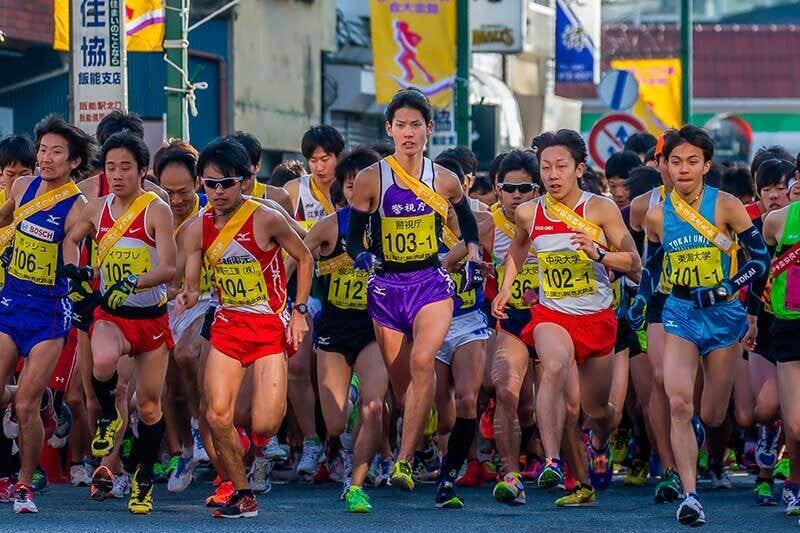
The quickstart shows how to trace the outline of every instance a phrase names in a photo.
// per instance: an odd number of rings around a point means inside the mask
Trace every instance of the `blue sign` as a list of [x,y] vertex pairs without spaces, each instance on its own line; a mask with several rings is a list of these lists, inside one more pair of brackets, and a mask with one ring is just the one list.
[[[593,2],[577,2],[573,0],[556,0],[556,78],[558,82],[583,83],[595,83],[596,75],[599,71],[598,59],[599,55],[599,32],[594,31],[595,24],[591,24],[586,18],[599,17],[599,6],[595,6]],[[592,13],[597,7],[598,13]]]

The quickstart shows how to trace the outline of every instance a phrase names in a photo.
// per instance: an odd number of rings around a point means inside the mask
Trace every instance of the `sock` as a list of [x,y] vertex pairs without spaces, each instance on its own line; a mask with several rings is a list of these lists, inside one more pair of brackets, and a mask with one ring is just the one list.
[[12,458],[12,453],[13,441],[5,436],[2,430],[0,430],[0,478],[13,476],[14,470]]
[[108,381],[101,381],[92,376],[92,386],[101,408],[101,418],[111,420],[116,417],[115,395],[118,376],[116,371]]
[[136,456],[139,460],[139,468],[137,478],[138,482],[149,481],[152,479],[153,467],[157,460],[158,454],[165,431],[166,425],[163,415],[156,424],[148,425],[140,420],[138,429],[139,433],[139,438],[134,440],[134,451]]
[[448,441],[447,452],[444,462],[444,466],[442,479],[453,483],[466,459],[471,445],[475,436],[477,425],[477,418],[463,418],[457,417]]

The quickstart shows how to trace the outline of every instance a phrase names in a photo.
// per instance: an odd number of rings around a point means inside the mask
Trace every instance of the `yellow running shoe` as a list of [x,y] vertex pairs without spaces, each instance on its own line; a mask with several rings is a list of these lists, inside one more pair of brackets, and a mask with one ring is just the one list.
[[624,479],[624,484],[627,486],[634,486],[639,487],[644,486],[647,482],[649,471],[648,464],[638,458],[633,460],[632,465],[628,473]]
[[505,475],[501,481],[497,482],[493,490],[493,495],[496,501],[500,503],[504,503],[513,506],[525,505],[526,501],[526,495],[520,474],[516,471]]
[[131,493],[128,505],[129,511],[133,514],[150,514],[153,510],[153,485],[152,481],[142,481],[138,480],[139,474],[138,468],[136,472],[131,479]]
[[92,453],[94,457],[101,458],[107,456],[113,451],[115,438],[118,431],[122,428],[123,420],[118,410],[115,410],[115,418],[110,420],[102,418],[98,420],[96,432],[91,444]]
[[393,467],[390,482],[393,487],[397,487],[410,492],[414,490],[415,483],[412,476],[412,470],[411,463],[407,460],[398,460]]
[[596,499],[595,490],[590,486],[579,483],[572,492],[556,500],[555,504],[559,507],[569,507],[592,506],[596,506]]

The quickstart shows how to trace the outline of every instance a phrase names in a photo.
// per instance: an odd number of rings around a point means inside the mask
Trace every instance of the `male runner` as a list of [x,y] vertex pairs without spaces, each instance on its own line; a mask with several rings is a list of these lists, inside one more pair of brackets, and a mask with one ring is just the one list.
[[[202,264],[207,263],[211,269],[221,305],[216,311],[210,334],[211,347],[204,373],[204,393],[207,406],[206,418],[211,430],[215,452],[235,490],[226,504],[216,511],[214,516],[225,518],[252,517],[258,514],[257,502],[247,482],[239,437],[233,423],[235,402],[247,368],[252,366],[251,430],[256,435],[275,435],[280,425],[286,409],[287,339],[286,320],[288,324],[289,343],[296,348],[307,332],[305,302],[311,289],[312,255],[280,213],[243,198],[241,181],[251,173],[247,156],[241,145],[228,139],[220,139],[209,144],[200,155],[196,169],[202,179],[211,207],[186,227],[183,237],[186,268],[184,291],[176,298],[176,314],[192,308],[198,302]],[[282,253],[284,249],[297,263],[297,297],[289,320],[286,316],[286,284]]]
[[[94,314],[94,323],[89,333],[93,358],[92,386],[101,410],[92,447],[93,456],[104,457],[114,450],[118,431],[124,421],[116,407],[117,363],[125,355],[132,357],[137,371],[136,388],[138,423],[133,454],[139,463],[132,480],[128,510],[135,514],[149,514],[153,508],[153,469],[165,429],[161,408],[161,400],[168,360],[168,351],[173,345],[167,314],[167,285],[175,274],[175,246],[172,215],[169,207],[155,194],[142,189],[142,181],[148,168],[150,153],[143,140],[132,133],[123,131],[108,138],[102,148],[102,164],[112,192],[103,198],[91,199],[65,241],[65,270],[76,286],[75,292],[81,292],[82,284],[95,276],[92,267],[77,267],[80,243],[92,233],[97,244],[97,261],[102,299]],[[108,483],[102,490],[109,493],[112,488]]]
[[262,166],[262,160],[263,148],[259,140],[252,134],[242,131],[237,131],[229,137],[241,144],[247,153],[250,164],[251,176],[243,181],[243,194],[251,197],[273,200],[279,204],[287,211],[293,213],[293,206],[291,197],[284,188],[261,183],[257,178]]
[[522,331],[522,338],[535,346],[542,366],[542,380],[536,399],[537,421],[548,461],[538,479],[539,486],[553,486],[564,480],[560,451],[563,436],[570,466],[578,482],[571,493],[555,501],[558,506],[588,505],[595,501],[594,489],[590,485],[581,443],[577,435],[580,408],[587,414],[592,432],[592,453],[608,455],[608,442],[617,410],[622,408],[611,403],[612,359],[616,336],[616,316],[611,308],[612,292],[608,270],[624,273],[636,273],[640,268],[640,259],[616,205],[611,200],[579,190],[578,179],[585,170],[586,146],[579,134],[571,130],[542,133],[532,141],[539,158],[542,181],[547,191],[545,196],[518,207],[515,213],[516,232],[505,263],[506,278],[492,306],[494,315],[500,319],[508,318],[505,309],[510,298],[514,279],[528,253],[531,242],[536,250],[539,267],[539,301],[532,309],[532,322]]
[[[452,204],[464,240],[470,249],[460,292],[481,286],[483,280],[479,262],[478,229],[467,198],[456,176],[423,156],[428,134],[432,131],[431,109],[427,98],[417,90],[412,88],[396,92],[386,111],[386,132],[394,139],[395,153],[358,173],[354,187],[347,239],[347,252],[354,260],[355,269],[376,270],[368,289],[368,309],[374,321],[376,336],[390,374],[394,394],[403,411],[402,441],[391,479],[392,485],[410,491],[414,486],[411,461],[434,400],[434,361],[449,329],[453,310],[453,282],[440,265],[438,256],[448,210]],[[380,244],[374,253],[365,248],[363,240],[366,227],[375,213],[380,223]]]

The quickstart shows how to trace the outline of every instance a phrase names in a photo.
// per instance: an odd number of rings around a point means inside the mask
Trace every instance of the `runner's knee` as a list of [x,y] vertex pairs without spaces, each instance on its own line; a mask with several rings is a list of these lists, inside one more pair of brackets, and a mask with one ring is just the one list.
[[694,407],[691,395],[686,396],[675,394],[669,397],[669,404],[671,417],[674,419],[687,421],[691,419],[694,413]]
[[137,406],[137,410],[140,418],[145,424],[150,425],[157,423],[162,415],[160,401],[145,399],[139,399]]

